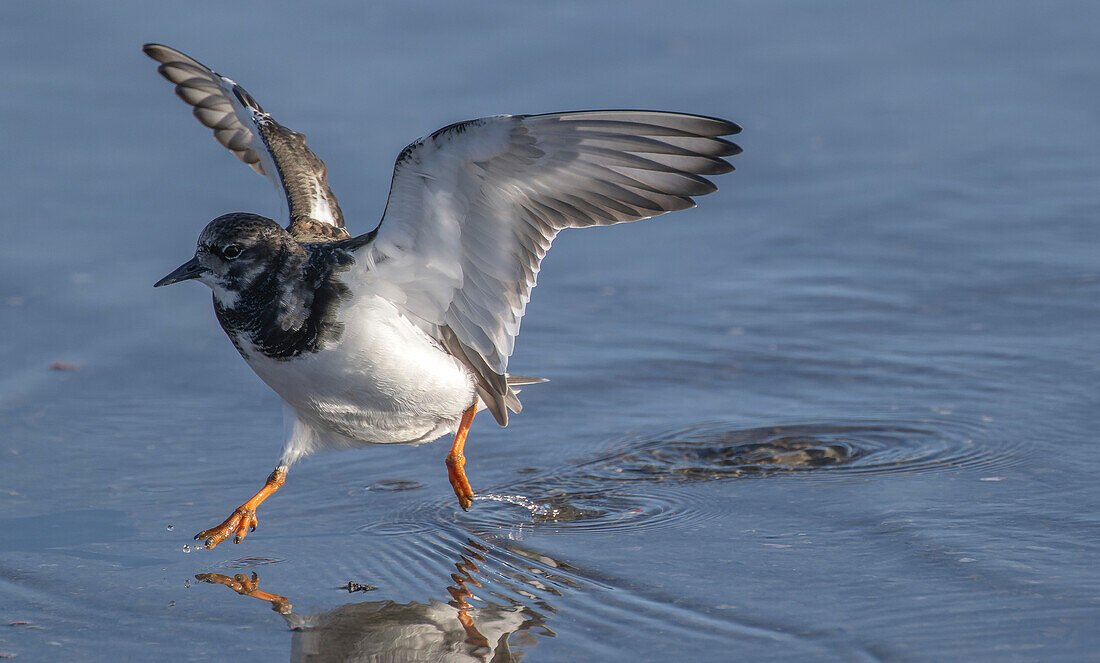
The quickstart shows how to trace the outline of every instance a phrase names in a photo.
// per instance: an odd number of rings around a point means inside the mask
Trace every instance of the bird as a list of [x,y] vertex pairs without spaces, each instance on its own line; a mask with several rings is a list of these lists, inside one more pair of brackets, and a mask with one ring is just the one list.
[[220,144],[276,186],[282,206],[282,223],[248,211],[228,213],[211,220],[200,233],[193,257],[155,283],[154,288],[194,279],[210,287],[217,321],[248,365],[282,399],[285,431],[282,456],[261,489],[218,525],[194,535],[209,550],[231,537],[238,544],[258,526],[257,507],[283,485],[292,464],[315,451],[384,444],[415,445],[454,435],[445,463],[451,487],[464,511],[476,496],[465,473],[465,443],[475,413],[487,409],[501,427],[522,410],[517,388],[546,381],[508,373],[508,361],[545,254],[559,231],[634,221],[696,206],[694,198],[717,190],[708,177],[734,170],[726,159],[742,149],[725,138],[742,130],[737,124],[715,117],[650,110],[599,110],[492,116],[453,123],[409,144],[397,156],[384,212],[373,230],[352,236],[330,185],[326,166],[306,144],[305,136],[280,124],[240,85],[172,47],[149,42],[142,49]]

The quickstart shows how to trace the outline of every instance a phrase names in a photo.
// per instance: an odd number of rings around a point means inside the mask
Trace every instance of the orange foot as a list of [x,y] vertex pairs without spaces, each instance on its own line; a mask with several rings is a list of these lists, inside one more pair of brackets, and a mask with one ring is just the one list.
[[258,524],[256,510],[263,501],[285,483],[286,471],[281,468],[276,468],[269,476],[264,487],[219,525],[213,528],[205,530],[195,535],[195,540],[204,540],[204,547],[208,549],[214,548],[235,532],[234,543],[240,543],[250,531],[254,531]]
[[446,460],[448,470],[449,480],[461,506],[464,510],[468,510],[471,505],[474,494],[466,476],[464,470],[465,458],[460,455],[458,456],[448,456]]
[[235,531],[234,543],[240,543],[250,531],[254,531],[258,524],[258,520],[255,514],[255,510],[241,506],[232,515],[216,527],[205,530],[195,535],[196,541],[205,539],[204,548],[212,549],[225,540]]
[[242,574],[237,574],[232,578],[223,574],[211,573],[198,574],[194,577],[201,582],[224,585],[243,595],[271,602],[273,610],[282,614],[287,614],[292,610],[292,606],[286,597],[259,590],[258,585],[258,576],[254,571],[250,578]]
[[464,412],[450,452],[446,459],[448,470],[449,480],[462,508],[467,511],[471,505],[474,494],[466,476],[464,468],[465,460],[463,449],[469,429],[476,411],[477,403],[473,405]]

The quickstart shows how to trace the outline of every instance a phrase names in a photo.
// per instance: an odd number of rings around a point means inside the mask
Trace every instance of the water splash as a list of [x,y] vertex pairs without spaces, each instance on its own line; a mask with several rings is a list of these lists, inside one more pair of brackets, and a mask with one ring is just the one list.
[[562,509],[556,508],[548,504],[537,503],[522,495],[514,495],[489,493],[491,494],[477,495],[474,500],[482,500],[493,501],[518,506],[530,512],[532,516],[552,519],[556,517],[561,513]]

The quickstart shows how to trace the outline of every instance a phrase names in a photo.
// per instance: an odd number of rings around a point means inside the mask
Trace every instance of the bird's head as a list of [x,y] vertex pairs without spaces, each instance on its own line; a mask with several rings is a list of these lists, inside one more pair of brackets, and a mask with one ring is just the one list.
[[270,219],[250,213],[230,213],[214,219],[204,229],[199,237],[194,257],[153,285],[158,287],[192,279],[196,279],[210,286],[223,305],[231,306],[238,293],[247,289],[286,260],[287,252],[293,248],[294,242],[286,230]]

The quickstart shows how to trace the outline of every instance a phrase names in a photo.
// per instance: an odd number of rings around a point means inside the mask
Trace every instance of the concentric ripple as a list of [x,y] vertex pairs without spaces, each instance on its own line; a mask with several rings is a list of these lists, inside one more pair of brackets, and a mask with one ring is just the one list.
[[[293,651],[310,651],[316,660],[363,660],[366,651],[372,660],[487,660],[493,644],[516,657],[498,656],[491,660],[516,660],[543,638],[555,637],[558,622],[570,633],[570,660],[591,660],[608,651],[607,640],[630,641],[649,633],[657,646],[670,645],[678,651],[687,643],[705,643],[704,650],[750,646],[783,647],[796,652],[797,660],[815,660],[823,635],[801,625],[764,621],[725,605],[717,615],[709,605],[674,600],[647,582],[626,577],[625,582],[586,570],[545,552],[529,548],[494,529],[491,538],[472,535],[464,522],[449,522],[425,532],[382,541],[368,539],[364,546],[349,546],[340,541],[295,573],[297,584],[277,575],[245,574],[261,591],[246,588],[235,573],[205,573],[195,576],[207,584],[227,586],[249,598],[248,605],[256,609],[255,599],[269,600],[294,631]],[[339,606],[308,612],[302,609],[315,594],[301,593],[309,587],[340,591]],[[354,588],[372,587],[371,595],[351,594]],[[522,498],[508,505],[526,511]]]
[[243,569],[253,569],[262,566],[279,563],[284,560],[274,558],[256,557],[245,557],[241,558],[228,560],[219,564],[216,564],[214,568]]
[[681,480],[706,480],[745,477],[761,477],[792,474],[812,479],[834,479],[855,475],[917,473],[950,470],[990,471],[1020,462],[1018,450],[991,442],[991,433],[977,425],[961,422],[875,422],[853,423],[805,423],[732,430],[715,425],[698,426],[666,434],[640,442],[628,442],[608,454],[583,465],[580,472],[593,479],[658,481]]
[[738,429],[711,423],[637,439],[626,439],[598,456],[581,459],[567,467],[526,473],[514,484],[480,492],[470,513],[462,514],[448,498],[410,504],[391,521],[368,524],[362,531],[374,534],[406,534],[457,521],[474,533],[504,532],[512,539],[522,539],[527,532],[568,533],[635,531],[662,527],[695,525],[725,515],[728,502],[707,498],[706,481],[782,477],[827,481],[911,473],[954,471],[994,472],[1024,459],[1019,449],[996,444],[996,435],[979,423],[931,420],[901,422],[888,421],[801,423]]
[[399,520],[382,520],[370,522],[358,528],[357,531],[384,536],[403,536],[411,534],[431,531],[435,525],[431,519],[413,519],[407,520],[401,519]]
[[652,528],[675,523],[679,525],[701,522],[719,514],[699,508],[699,500],[687,490],[667,484],[655,492],[651,484],[636,487],[627,484],[595,486],[583,477],[559,476],[554,486],[529,485],[529,492],[534,498],[489,493],[478,497],[471,514],[480,526],[515,527],[521,524],[544,533],[578,533],[596,531],[606,532]]

